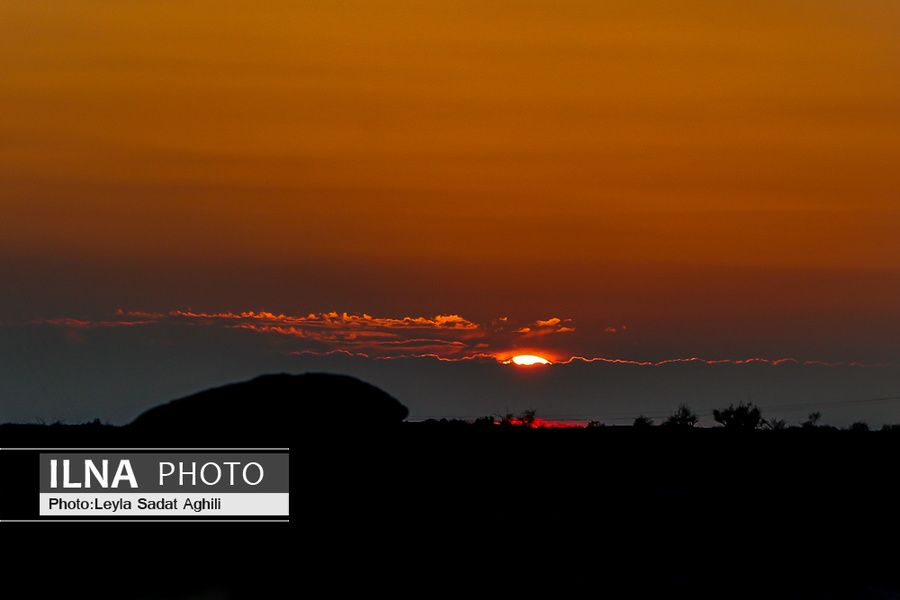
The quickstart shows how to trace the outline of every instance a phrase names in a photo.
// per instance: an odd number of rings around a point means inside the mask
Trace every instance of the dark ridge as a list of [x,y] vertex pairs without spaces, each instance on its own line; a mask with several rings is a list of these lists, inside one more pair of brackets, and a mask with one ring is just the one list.
[[365,432],[375,434],[400,423],[408,416],[408,408],[379,388],[349,376],[319,373],[309,373],[300,375],[280,374],[263,375],[250,380],[207,390],[151,408],[125,426],[113,426],[96,421],[79,424],[0,424],[0,447],[44,448],[129,447],[229,447],[290,447],[299,434],[307,439],[340,433],[357,436]]
[[408,409],[394,398],[377,387],[349,376],[319,373],[309,373],[300,375],[278,374],[260,376],[255,379],[208,390],[149,409],[125,427],[143,439],[154,437],[160,443],[179,440],[196,444],[198,440],[235,445],[262,445],[274,447],[290,447],[291,437],[302,430],[387,426],[399,423],[408,416]]

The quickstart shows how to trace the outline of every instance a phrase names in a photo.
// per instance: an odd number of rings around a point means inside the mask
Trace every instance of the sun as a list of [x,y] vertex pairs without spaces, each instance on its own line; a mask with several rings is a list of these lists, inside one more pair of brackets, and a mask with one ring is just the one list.
[[550,360],[534,355],[518,355],[505,362],[507,363],[511,362],[515,364],[524,366],[542,364],[551,364]]

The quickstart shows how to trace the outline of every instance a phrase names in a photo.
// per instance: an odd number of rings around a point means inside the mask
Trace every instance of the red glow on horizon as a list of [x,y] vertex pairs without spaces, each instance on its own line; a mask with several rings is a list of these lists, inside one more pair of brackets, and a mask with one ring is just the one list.
[[536,418],[534,427],[545,428],[562,428],[566,429],[571,428],[583,428],[587,426],[584,422],[565,420],[558,420],[544,419]]

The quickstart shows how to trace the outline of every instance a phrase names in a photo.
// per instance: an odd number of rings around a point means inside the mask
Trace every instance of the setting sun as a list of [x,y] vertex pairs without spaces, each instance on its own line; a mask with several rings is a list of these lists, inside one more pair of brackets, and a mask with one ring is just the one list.
[[524,365],[547,364],[551,364],[550,361],[541,357],[533,355],[520,355],[514,357],[509,361],[517,365]]

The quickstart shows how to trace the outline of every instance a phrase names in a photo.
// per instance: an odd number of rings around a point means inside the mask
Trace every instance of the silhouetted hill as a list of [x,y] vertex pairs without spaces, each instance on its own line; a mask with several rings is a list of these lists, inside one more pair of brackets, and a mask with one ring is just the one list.
[[155,437],[161,442],[176,439],[191,443],[215,441],[220,444],[290,447],[292,435],[318,428],[380,427],[399,423],[408,416],[408,409],[393,397],[376,387],[349,376],[319,373],[310,373],[300,375],[278,374],[261,376],[252,380],[208,390],[155,407],[143,413],[126,427],[141,438]]
[[121,427],[102,424],[98,419],[91,423],[42,425],[7,423],[0,425],[0,447],[196,447],[289,447],[298,439],[330,434],[339,431],[354,435],[398,425],[408,416],[408,408],[379,388],[349,376],[320,373],[309,373],[299,375],[279,374],[263,375],[250,380],[203,391],[159,405],[144,412],[129,424]]

